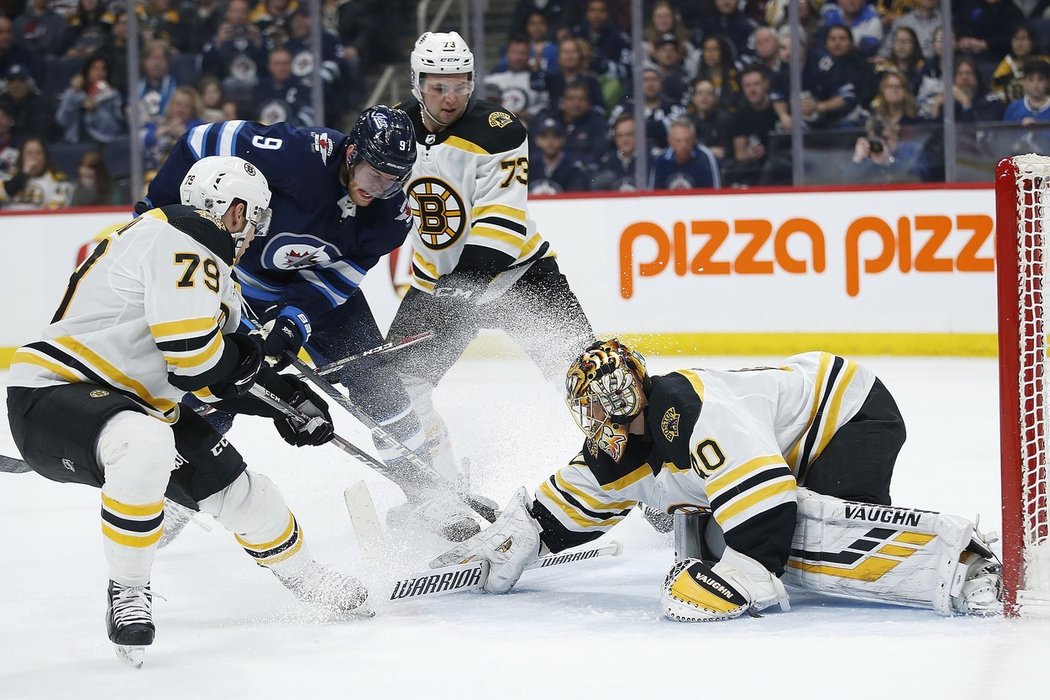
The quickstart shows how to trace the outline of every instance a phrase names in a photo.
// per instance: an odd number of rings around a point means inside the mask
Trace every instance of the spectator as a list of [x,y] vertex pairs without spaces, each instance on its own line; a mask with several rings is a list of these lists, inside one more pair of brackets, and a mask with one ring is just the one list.
[[882,124],[877,118],[873,117],[868,120],[866,127],[866,135],[857,139],[853,156],[844,173],[845,181],[851,183],[915,182],[921,179],[923,163],[923,144],[915,140],[901,138],[901,129],[900,125]]
[[137,4],[140,35],[144,43],[159,41],[165,42],[171,47],[180,52],[186,50],[188,46],[188,34],[187,29],[182,20],[178,10],[172,8],[170,0],[146,0]]
[[214,37],[205,45],[202,61],[202,73],[215,75],[220,78],[226,97],[240,104],[250,104],[253,90],[258,81],[265,55],[262,37],[258,27],[248,22],[249,6],[247,0],[229,0],[224,17]]
[[565,128],[567,138],[566,151],[567,155],[588,165],[596,163],[607,147],[606,141],[607,123],[602,113],[591,105],[588,88],[579,82],[567,85],[560,103],[560,114],[554,116],[559,119]]
[[219,0],[195,0],[191,2],[184,0],[182,4],[181,20],[185,28],[186,44],[185,50],[187,53],[200,54],[209,39],[216,34],[219,25],[223,19],[223,3]]
[[614,118],[613,131],[613,148],[605,153],[599,160],[592,183],[592,189],[598,191],[633,191],[638,189],[635,176],[636,158],[635,151],[636,147],[635,120],[631,113],[625,112]]
[[[12,66],[19,65],[29,68],[32,75],[37,76],[35,71],[40,69],[32,52],[20,41],[16,40],[12,21],[7,17],[0,14],[0,76],[5,75]],[[40,75],[36,77],[44,77]]]
[[510,26],[512,33],[520,33],[525,31],[526,20],[533,12],[540,12],[545,16],[548,26],[555,31],[555,37],[559,42],[570,35],[568,28],[574,25],[578,19],[576,5],[576,0],[519,0],[515,6]]
[[292,72],[292,54],[281,46],[270,51],[267,63],[267,74],[261,78],[254,91],[253,108],[251,112],[257,121],[267,125],[283,122],[288,122],[297,127],[309,126],[317,123],[311,100],[311,88]]
[[998,61],[1011,50],[1011,37],[1016,26],[1024,22],[1025,18],[1020,9],[1010,0],[961,0],[953,4],[953,16],[957,30],[959,51],[972,54],[981,62]]
[[664,34],[656,39],[653,53],[654,63],[659,69],[664,95],[671,102],[683,104],[689,83],[689,76],[685,70],[681,45],[677,38],[672,34]]
[[[360,73],[363,66],[401,61],[403,57],[397,47],[401,38],[396,28],[403,23],[403,17],[398,16],[401,3],[395,3],[388,0],[338,0],[333,19],[326,22],[338,37],[344,49],[344,59],[353,64],[355,72]],[[322,12],[327,16],[329,1]]]
[[769,161],[770,145],[770,135],[776,128],[779,121],[769,93],[770,83],[766,69],[756,64],[745,69],[741,76],[744,99],[733,118],[732,127],[733,151],[735,163],[731,169],[730,183],[736,185],[758,185],[763,178],[763,173]]
[[650,21],[644,30],[644,45],[646,53],[650,60],[654,60],[655,45],[657,40],[665,34],[671,34],[677,39],[685,54],[683,59],[686,70],[695,73],[696,67],[699,60],[699,54],[695,47],[689,42],[690,32],[683,24],[678,14],[670,0],[657,0],[651,9]]
[[610,19],[608,0],[586,0],[584,20],[572,28],[572,36],[586,39],[592,48],[592,70],[600,75],[608,63],[614,64],[617,79],[624,79],[629,73],[631,62],[631,45],[629,37]]
[[730,51],[724,55],[724,60],[730,63],[743,56],[747,49],[748,42],[756,24],[743,13],[739,8],[738,0],[714,0],[714,11],[705,12],[699,26],[699,31],[694,40],[694,44],[701,44],[701,40],[716,36],[722,37],[726,41]]
[[153,41],[145,45],[142,60],[142,77],[135,92],[139,111],[140,124],[144,125],[160,123],[177,84],[170,72],[170,47],[165,41]]
[[[663,96],[659,70],[654,66],[650,65],[642,68],[642,83],[646,136],[646,147],[652,152],[667,148],[667,126],[671,121],[684,113],[686,109],[680,104],[671,102]],[[611,120],[614,122],[619,115],[625,113],[633,113],[633,100],[628,98],[623,100],[613,111]]]
[[71,197],[71,206],[88,206],[111,205],[117,203],[114,194],[112,181],[101,154],[96,151],[89,151],[83,155],[77,169],[77,179]]
[[65,175],[51,169],[47,147],[44,141],[36,137],[30,137],[23,142],[16,162],[14,174],[0,181],[0,208],[9,210],[52,209],[69,206],[71,200],[72,188]]
[[909,91],[925,62],[920,49],[917,36],[912,28],[904,26],[894,28],[890,41],[892,47],[890,55],[884,58],[880,57],[876,60],[875,67],[876,74],[891,71],[904,75]]
[[1024,96],[1009,103],[1003,116],[1003,121],[1007,123],[1018,123],[1022,125],[1050,122],[1050,96],[1047,91],[1050,86],[1050,63],[1040,59],[1031,59],[1023,66],[1024,74],[1022,81],[1024,92]]
[[997,66],[992,75],[991,88],[992,98],[997,99],[1005,105],[1024,96],[1024,88],[1022,83],[1024,75],[1023,67],[1028,60],[1033,59],[1048,60],[1046,56],[1042,55],[1040,48],[1036,46],[1034,36],[1029,26],[1022,24],[1015,28],[1011,38],[1011,47],[1010,51]]
[[527,123],[548,106],[548,102],[544,78],[542,74],[531,69],[529,61],[529,41],[522,35],[516,35],[509,40],[505,54],[505,67],[497,70],[485,78],[486,87],[495,86],[499,92],[498,103]]
[[121,95],[109,82],[109,68],[104,56],[98,55],[87,59],[81,71],[71,78],[70,86],[61,94],[55,120],[63,130],[63,140],[69,143],[92,142],[100,144],[107,144],[121,137],[126,132]]
[[103,19],[110,27],[105,43],[98,53],[105,57],[110,68],[110,82],[118,90],[127,103],[128,91],[127,77],[128,71],[128,19],[126,11],[120,9],[111,13],[107,12],[103,15]]
[[731,115],[719,104],[716,90],[709,80],[699,78],[693,81],[691,99],[687,116],[694,125],[694,131],[699,142],[708,147],[721,162],[732,155]]
[[6,82],[6,92],[0,94],[0,103],[14,121],[13,131],[15,139],[21,142],[30,137],[37,137],[45,141],[50,140],[53,130],[53,106],[38,91],[29,69],[25,66],[15,64],[10,67],[5,74]]
[[555,105],[559,104],[566,86],[570,83],[581,83],[587,88],[589,104],[596,105],[604,111],[604,97],[600,83],[589,69],[589,44],[583,39],[566,38],[559,42],[558,61],[558,71],[546,76],[546,87],[550,104]]
[[109,26],[104,20],[104,13],[99,0],[79,0],[75,13],[69,18],[59,46],[58,53],[68,58],[84,59],[102,48],[106,42],[109,31]]
[[695,131],[691,121],[687,119],[679,119],[671,123],[669,130],[669,147],[653,161],[650,178],[650,189],[678,189],[717,188],[721,187],[721,182],[718,163],[712,152],[704,146],[697,144]]
[[543,76],[556,69],[558,60],[558,49],[557,44],[551,41],[550,30],[546,17],[542,11],[534,11],[528,15],[525,25],[525,33],[529,46],[529,60],[530,70]]
[[837,4],[829,2],[823,6],[823,14],[824,24],[827,28],[838,26],[846,27],[851,33],[853,43],[861,55],[867,58],[873,57],[878,51],[883,38],[883,30],[881,20],[875,9],[864,0],[838,0]]
[[776,30],[767,26],[758,26],[752,34],[751,41],[753,51],[745,56],[741,64],[741,70],[749,65],[756,64],[765,67],[770,80],[770,97],[775,101],[785,101],[789,99],[790,93],[790,42],[788,48],[788,56],[787,60],[782,59],[779,39]]
[[66,20],[50,8],[50,0],[29,0],[26,4],[25,11],[14,20],[13,30],[27,48],[35,54],[38,62],[42,64],[48,56],[58,55],[66,26]]
[[0,102],[0,177],[9,176],[13,174],[18,155],[18,150],[13,131],[14,121],[4,106]]
[[803,118],[813,127],[820,128],[847,126],[856,123],[861,114],[859,103],[867,92],[868,72],[866,61],[856,52],[850,31],[842,26],[833,26],[828,29],[825,39],[824,51],[811,50],[802,79],[801,109]]
[[[803,33],[804,42],[806,46],[816,46],[819,42],[820,34],[823,27],[821,10],[822,0],[801,0],[799,4],[799,18]],[[766,24],[778,30],[778,35],[783,37],[790,28],[788,22],[789,18],[788,7],[791,0],[769,0],[765,6]]]
[[720,36],[707,36],[701,44],[701,59],[697,77],[707,79],[714,85],[718,95],[720,104],[729,111],[735,111],[740,95],[740,88],[738,72],[731,58],[731,48],[728,42]]
[[892,38],[897,30],[902,27],[910,28],[916,35],[923,58],[928,60],[934,57],[933,37],[935,32],[942,24],[939,8],[940,0],[917,0],[911,12],[905,13],[894,21],[891,32],[882,43],[878,55],[883,58],[889,58],[893,50],[893,42]]
[[312,42],[312,26],[308,7],[302,5],[291,12],[287,27],[287,38],[282,46],[292,55],[292,72],[304,85],[312,87],[315,77],[319,75],[322,81],[325,99],[325,123],[336,122],[342,113],[349,107],[352,101],[356,102],[363,98],[363,86],[360,74],[352,72],[350,63],[344,59],[345,51],[337,36],[322,28],[321,37],[321,64],[319,72],[315,66]]
[[566,132],[561,123],[554,117],[545,117],[540,123],[534,137],[535,153],[530,156],[529,192],[535,194],[553,194],[588,190],[589,180],[586,168],[579,160],[565,150],[566,142]]
[[200,118],[204,123],[209,123],[236,119],[236,105],[231,101],[226,100],[219,80],[215,76],[205,75],[198,84],[198,90],[201,100]]
[[151,171],[159,168],[175,144],[186,131],[203,123],[202,114],[203,108],[201,96],[195,88],[187,86],[176,87],[166,106],[162,120],[158,123],[147,124],[143,131],[143,140],[146,168]]
[[[987,117],[987,113],[981,114],[981,107],[989,101],[981,83],[977,65],[972,57],[964,55],[956,58],[952,88],[955,105],[955,117],[957,122],[970,122]],[[941,121],[944,98],[943,87],[938,93],[930,98],[926,110],[920,112],[920,117],[932,120]],[[994,120],[998,120],[999,115],[994,113]]]
[[255,5],[249,16],[249,22],[256,26],[266,41],[271,45],[280,45],[284,43],[289,33],[289,27],[292,13],[296,8],[297,3],[293,0],[265,0]]
[[917,107],[915,99],[911,93],[906,80],[902,75],[894,71],[886,71],[881,78],[877,94],[870,104],[871,117],[884,127],[897,127],[909,124],[913,124],[918,121]]

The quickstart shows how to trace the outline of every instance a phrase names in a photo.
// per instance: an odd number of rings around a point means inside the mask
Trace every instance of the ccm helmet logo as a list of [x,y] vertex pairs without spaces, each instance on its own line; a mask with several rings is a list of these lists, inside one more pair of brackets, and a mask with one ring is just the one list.
[[440,63],[441,62],[457,62],[461,59],[453,57],[445,57],[447,58],[442,58],[438,59]]

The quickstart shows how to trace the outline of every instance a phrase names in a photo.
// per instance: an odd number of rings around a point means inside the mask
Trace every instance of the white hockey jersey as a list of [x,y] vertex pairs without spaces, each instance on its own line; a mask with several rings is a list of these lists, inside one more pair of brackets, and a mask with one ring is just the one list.
[[490,103],[475,99],[460,119],[442,132],[432,133],[423,125],[420,103],[414,101],[401,106],[411,116],[416,132],[418,154],[407,189],[415,226],[413,232],[412,285],[428,293],[433,291],[436,280],[457,268],[466,246],[478,246],[502,270],[554,255],[549,246],[536,231],[535,224],[527,218],[528,170],[527,132],[520,120]]
[[555,518],[558,538],[570,546],[592,540],[622,520],[639,501],[666,511],[709,509],[729,539],[733,531],[753,533],[740,538],[761,543],[767,533],[786,529],[788,539],[793,528],[797,484],[837,431],[861,409],[876,379],[869,368],[830,353],[812,352],[789,357],[778,366],[731,370],[686,369],[653,378],[645,420],[652,440],[630,438],[618,464],[591,442],[568,464],[539,486],[535,497]]
[[209,213],[177,204],[150,211],[104,239],[93,252],[74,272],[61,303],[41,340],[19,348],[13,356],[9,386],[44,387],[67,383],[89,383],[107,387],[132,399],[150,414],[167,422],[176,421],[178,402],[187,390],[199,390],[207,398],[207,386],[227,373],[230,359],[221,333],[235,331],[240,319],[241,299],[232,276],[233,239],[219,220]]

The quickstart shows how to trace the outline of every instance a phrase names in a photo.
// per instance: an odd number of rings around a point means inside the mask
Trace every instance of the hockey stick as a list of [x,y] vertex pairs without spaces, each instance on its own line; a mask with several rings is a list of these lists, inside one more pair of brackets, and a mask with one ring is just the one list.
[[[496,507],[473,495],[460,490],[451,482],[425,462],[414,452],[394,437],[347,396],[298,357],[296,353],[285,351],[285,357],[296,371],[344,409],[361,424],[368,428],[381,449],[392,449],[407,460],[417,472],[411,476],[424,478],[429,484],[450,492],[491,524],[497,517]],[[248,305],[244,303],[245,313],[243,320],[257,331],[263,332],[258,320]],[[398,483],[395,473],[383,463],[382,473]],[[341,446],[349,452],[351,447],[356,453],[362,450],[343,440]],[[379,462],[369,455],[372,462]],[[407,475],[397,474],[402,479]]]
[[[390,589],[388,600],[395,601],[434,597],[467,590],[479,590],[485,585],[489,572],[489,563],[486,559],[432,570],[407,576],[394,581]],[[541,557],[525,568],[531,570],[584,561],[603,556],[619,556],[622,552],[622,544],[615,540],[604,545],[579,549]]]
[[0,472],[11,473],[23,473],[32,471],[31,467],[23,460],[17,458],[9,457],[5,455],[0,455]]
[[405,337],[397,341],[389,341],[370,349],[318,367],[315,371],[321,376],[326,376],[341,369],[347,365],[373,355],[380,355],[403,349],[429,339],[434,335],[431,330],[419,334]]

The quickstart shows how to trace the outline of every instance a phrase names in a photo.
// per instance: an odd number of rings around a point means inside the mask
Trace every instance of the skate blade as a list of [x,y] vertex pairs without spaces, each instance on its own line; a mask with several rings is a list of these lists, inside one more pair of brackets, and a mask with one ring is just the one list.
[[140,670],[143,666],[146,646],[118,645],[114,645],[114,650],[118,658],[132,667]]

